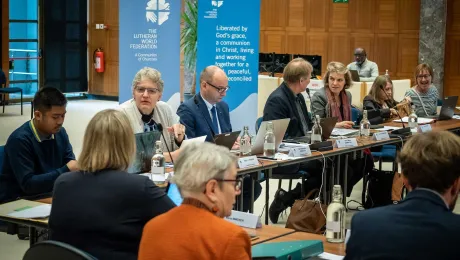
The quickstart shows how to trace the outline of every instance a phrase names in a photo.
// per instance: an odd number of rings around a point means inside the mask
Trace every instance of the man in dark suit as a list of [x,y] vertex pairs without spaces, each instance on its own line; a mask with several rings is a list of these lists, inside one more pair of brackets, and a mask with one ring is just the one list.
[[[180,118],[180,123],[185,125],[187,138],[193,138],[207,135],[206,141],[213,142],[214,136],[223,133],[232,132],[232,127],[230,122],[229,107],[222,99],[226,96],[226,92],[229,90],[228,79],[225,73],[221,68],[212,65],[205,68],[200,75],[200,92],[190,99],[181,104],[178,109],[177,114]],[[243,187],[243,211],[248,211],[250,202],[250,178],[245,177]],[[257,199],[261,192],[261,185],[256,181],[254,188],[254,198]],[[238,139],[234,144],[233,149],[239,149]]]
[[180,118],[180,123],[186,126],[186,134],[188,138],[193,138],[206,135],[207,136],[206,141],[212,142],[216,134],[232,132],[232,127],[231,127],[228,104],[222,100],[226,95],[226,93],[229,88],[228,83],[228,79],[224,71],[220,68],[216,66],[209,66],[200,73],[200,92],[196,94],[193,98],[186,101],[179,106],[177,113]]
[[[308,112],[304,97],[301,93],[305,92],[310,81],[311,75],[313,68],[310,63],[301,58],[296,58],[287,64],[283,72],[283,76],[284,82],[274,91],[270,94],[264,107],[263,121],[278,120],[276,119],[291,118],[286,132],[286,138],[290,138],[306,136],[313,124]],[[275,194],[275,198],[269,209],[269,216],[272,223],[277,223],[280,213],[288,207],[292,206],[295,200],[300,198],[301,194],[301,186],[299,183],[294,189],[288,192],[280,188]],[[306,191],[319,187],[320,181],[321,165],[316,161],[284,167],[274,169],[274,173],[281,173],[290,174],[298,172],[300,170],[304,170],[308,172],[310,176],[305,183],[304,187]]]
[[410,192],[401,203],[368,210],[358,213],[353,217],[351,225],[351,236],[347,245],[345,259],[458,259],[458,236],[460,232],[460,216],[452,213],[457,201],[460,188],[460,172],[458,168],[460,157],[460,138],[449,132],[443,131],[415,135],[405,144],[399,156],[404,184]]

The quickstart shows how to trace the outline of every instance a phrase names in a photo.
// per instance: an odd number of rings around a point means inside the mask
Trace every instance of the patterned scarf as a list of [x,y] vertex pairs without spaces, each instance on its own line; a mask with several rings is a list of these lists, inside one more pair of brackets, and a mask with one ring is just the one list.
[[338,103],[329,88],[330,87],[325,87],[328,101],[327,106],[331,114],[330,116],[333,117],[338,117],[338,122],[347,121],[351,121],[351,107],[349,104],[348,96],[346,95],[346,91],[344,90],[340,92],[339,97],[341,99],[341,103],[343,107],[343,112],[344,116],[342,119],[342,116],[340,112],[340,107]]

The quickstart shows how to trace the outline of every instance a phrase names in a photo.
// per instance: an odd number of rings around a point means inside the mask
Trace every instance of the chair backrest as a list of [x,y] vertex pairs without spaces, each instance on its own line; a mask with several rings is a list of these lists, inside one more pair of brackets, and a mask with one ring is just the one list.
[[4,146],[0,146],[0,175],[2,172],[3,168],[4,152]]
[[256,121],[255,127],[256,135],[258,131],[263,120],[263,117],[259,117]]
[[63,259],[68,260],[95,260],[98,259],[85,252],[65,243],[60,242],[56,241],[49,240],[41,242],[35,244],[27,250],[22,260],[59,260]]
[[437,106],[442,106],[443,102],[443,99],[438,99],[437,102]]
[[351,110],[352,117],[352,121],[358,124],[359,122],[360,124],[360,118],[362,117],[361,112],[358,108],[352,107],[352,112]]

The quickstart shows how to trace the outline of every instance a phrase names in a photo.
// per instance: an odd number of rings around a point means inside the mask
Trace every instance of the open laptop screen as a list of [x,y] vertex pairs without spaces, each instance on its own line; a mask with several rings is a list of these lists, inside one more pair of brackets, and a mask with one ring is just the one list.
[[173,183],[169,183],[168,189],[167,192],[167,196],[178,206],[182,204],[183,199],[181,196],[179,191],[177,185]]
[[135,134],[136,146],[136,151],[135,158],[133,162],[127,170],[129,173],[133,173],[137,174],[141,173],[150,172],[151,160],[152,156],[154,155],[155,143],[158,140],[160,140],[161,134],[159,131],[152,131],[148,132]]

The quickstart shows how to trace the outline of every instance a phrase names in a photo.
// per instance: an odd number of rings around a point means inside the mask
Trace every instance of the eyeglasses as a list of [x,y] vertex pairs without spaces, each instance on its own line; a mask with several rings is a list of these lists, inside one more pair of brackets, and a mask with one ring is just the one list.
[[429,74],[425,74],[427,75],[417,75],[417,78],[422,79],[422,78],[426,78],[427,79],[431,77],[431,75]]
[[237,191],[241,190],[242,184],[242,179],[240,178],[238,178],[233,180],[231,179],[215,179],[216,181],[221,182],[235,182],[234,187],[236,191]]
[[144,94],[146,90],[147,91],[149,95],[154,95],[158,93],[159,91],[160,93],[159,89],[155,88],[136,87],[136,89],[135,89],[138,94]]
[[228,91],[230,88],[230,86],[222,87],[218,87],[208,82],[205,83],[211,86],[216,89],[219,93],[222,93]]

